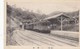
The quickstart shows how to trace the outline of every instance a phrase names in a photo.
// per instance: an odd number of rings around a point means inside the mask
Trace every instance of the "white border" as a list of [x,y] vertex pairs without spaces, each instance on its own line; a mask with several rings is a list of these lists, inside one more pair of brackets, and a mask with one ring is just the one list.
[[3,36],[4,38],[4,0],[0,0],[0,49],[4,49],[3,45],[4,47],[3,42],[4,44],[3,40],[4,42]]

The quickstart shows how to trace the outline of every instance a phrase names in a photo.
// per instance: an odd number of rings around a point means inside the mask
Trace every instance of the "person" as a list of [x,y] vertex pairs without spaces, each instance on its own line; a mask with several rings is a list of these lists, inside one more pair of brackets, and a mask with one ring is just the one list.
[[20,23],[20,28],[22,28],[22,23]]

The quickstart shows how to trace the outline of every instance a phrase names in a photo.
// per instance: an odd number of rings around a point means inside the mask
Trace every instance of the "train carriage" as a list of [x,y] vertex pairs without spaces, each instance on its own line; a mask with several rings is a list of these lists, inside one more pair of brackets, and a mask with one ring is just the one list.
[[50,33],[50,25],[48,24],[51,24],[47,21],[43,21],[45,22],[41,21],[43,22],[37,23],[35,24],[33,29],[36,31],[46,33]]
[[44,33],[50,33],[50,25],[48,24],[51,24],[47,21],[39,21],[41,22],[37,22],[29,24],[25,24],[24,27],[25,29],[30,30],[31,30]]

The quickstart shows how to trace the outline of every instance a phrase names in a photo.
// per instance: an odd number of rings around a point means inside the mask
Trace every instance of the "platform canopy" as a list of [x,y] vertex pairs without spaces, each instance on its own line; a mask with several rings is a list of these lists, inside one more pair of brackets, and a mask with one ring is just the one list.
[[62,13],[52,16],[45,18],[44,20],[56,19],[57,17],[61,17],[61,16],[65,18],[70,18],[68,16],[63,13]]
[[[61,27],[61,30],[63,30],[63,20],[66,18],[70,19],[68,16],[63,13],[62,13],[52,16],[45,18],[44,20],[50,21],[52,23],[60,23]],[[60,21],[58,21],[58,19],[59,17]]]

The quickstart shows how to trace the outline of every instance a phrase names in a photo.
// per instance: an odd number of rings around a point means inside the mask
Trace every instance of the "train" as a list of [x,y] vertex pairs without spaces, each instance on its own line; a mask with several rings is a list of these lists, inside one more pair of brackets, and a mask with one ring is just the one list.
[[24,25],[24,29],[35,31],[45,33],[50,33],[51,32],[50,29],[51,31],[50,22],[46,21],[41,21],[39,22],[32,23],[26,24]]

